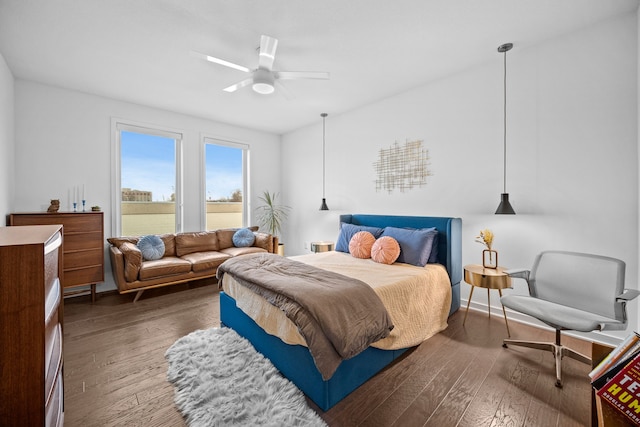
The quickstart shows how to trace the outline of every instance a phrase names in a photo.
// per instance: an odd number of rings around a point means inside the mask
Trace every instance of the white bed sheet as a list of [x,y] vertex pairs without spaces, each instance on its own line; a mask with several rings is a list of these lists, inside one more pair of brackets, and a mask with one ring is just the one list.
[[[407,348],[419,344],[447,327],[447,319],[451,302],[451,285],[445,267],[439,264],[431,264],[421,267],[398,263],[390,265],[376,263],[370,259],[357,259],[346,253],[332,251],[291,257],[291,259],[345,275],[362,281],[370,285],[382,301],[392,319],[394,327],[389,336],[372,344],[376,348],[387,350]],[[306,345],[296,326],[284,313],[261,297],[238,283],[230,275],[224,274],[222,281],[222,290],[235,299],[239,308],[253,319],[267,333],[277,336],[288,344]]]

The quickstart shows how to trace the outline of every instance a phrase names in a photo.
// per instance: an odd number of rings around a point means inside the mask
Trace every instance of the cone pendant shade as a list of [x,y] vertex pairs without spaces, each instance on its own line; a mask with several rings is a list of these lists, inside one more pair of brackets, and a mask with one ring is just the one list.
[[515,212],[509,201],[509,194],[507,193],[502,193],[501,196],[501,201],[495,213],[496,214],[515,214]]

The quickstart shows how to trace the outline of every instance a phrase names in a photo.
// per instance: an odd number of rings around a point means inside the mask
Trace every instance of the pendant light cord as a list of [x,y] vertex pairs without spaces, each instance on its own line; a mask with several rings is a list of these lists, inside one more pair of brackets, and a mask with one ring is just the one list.
[[321,115],[323,119],[323,200],[325,197],[325,176],[326,172],[325,163],[325,157],[326,153],[325,146],[325,122],[327,114],[328,113],[322,113]]
[[507,153],[507,147],[506,143],[507,135],[507,80],[507,63],[506,59],[507,55],[507,51],[505,49],[504,56],[504,91],[503,89],[504,97],[504,104],[503,121],[504,125],[503,142],[503,193],[506,193],[506,183],[507,171],[506,173],[507,165],[506,159]]

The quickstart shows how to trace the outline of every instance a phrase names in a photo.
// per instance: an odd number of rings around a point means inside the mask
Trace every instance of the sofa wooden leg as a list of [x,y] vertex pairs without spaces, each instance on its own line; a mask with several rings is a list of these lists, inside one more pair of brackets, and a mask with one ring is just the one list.
[[133,301],[134,303],[140,298],[144,291],[145,290],[139,290],[136,294],[136,295]]

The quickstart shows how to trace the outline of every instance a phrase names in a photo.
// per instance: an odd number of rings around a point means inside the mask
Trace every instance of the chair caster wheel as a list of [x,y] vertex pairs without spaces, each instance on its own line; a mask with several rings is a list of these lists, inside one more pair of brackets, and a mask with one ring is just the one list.
[[563,388],[562,382],[557,380],[555,384],[555,386],[559,388]]
[[502,346],[504,348],[508,348],[507,344],[505,343],[503,343]]

